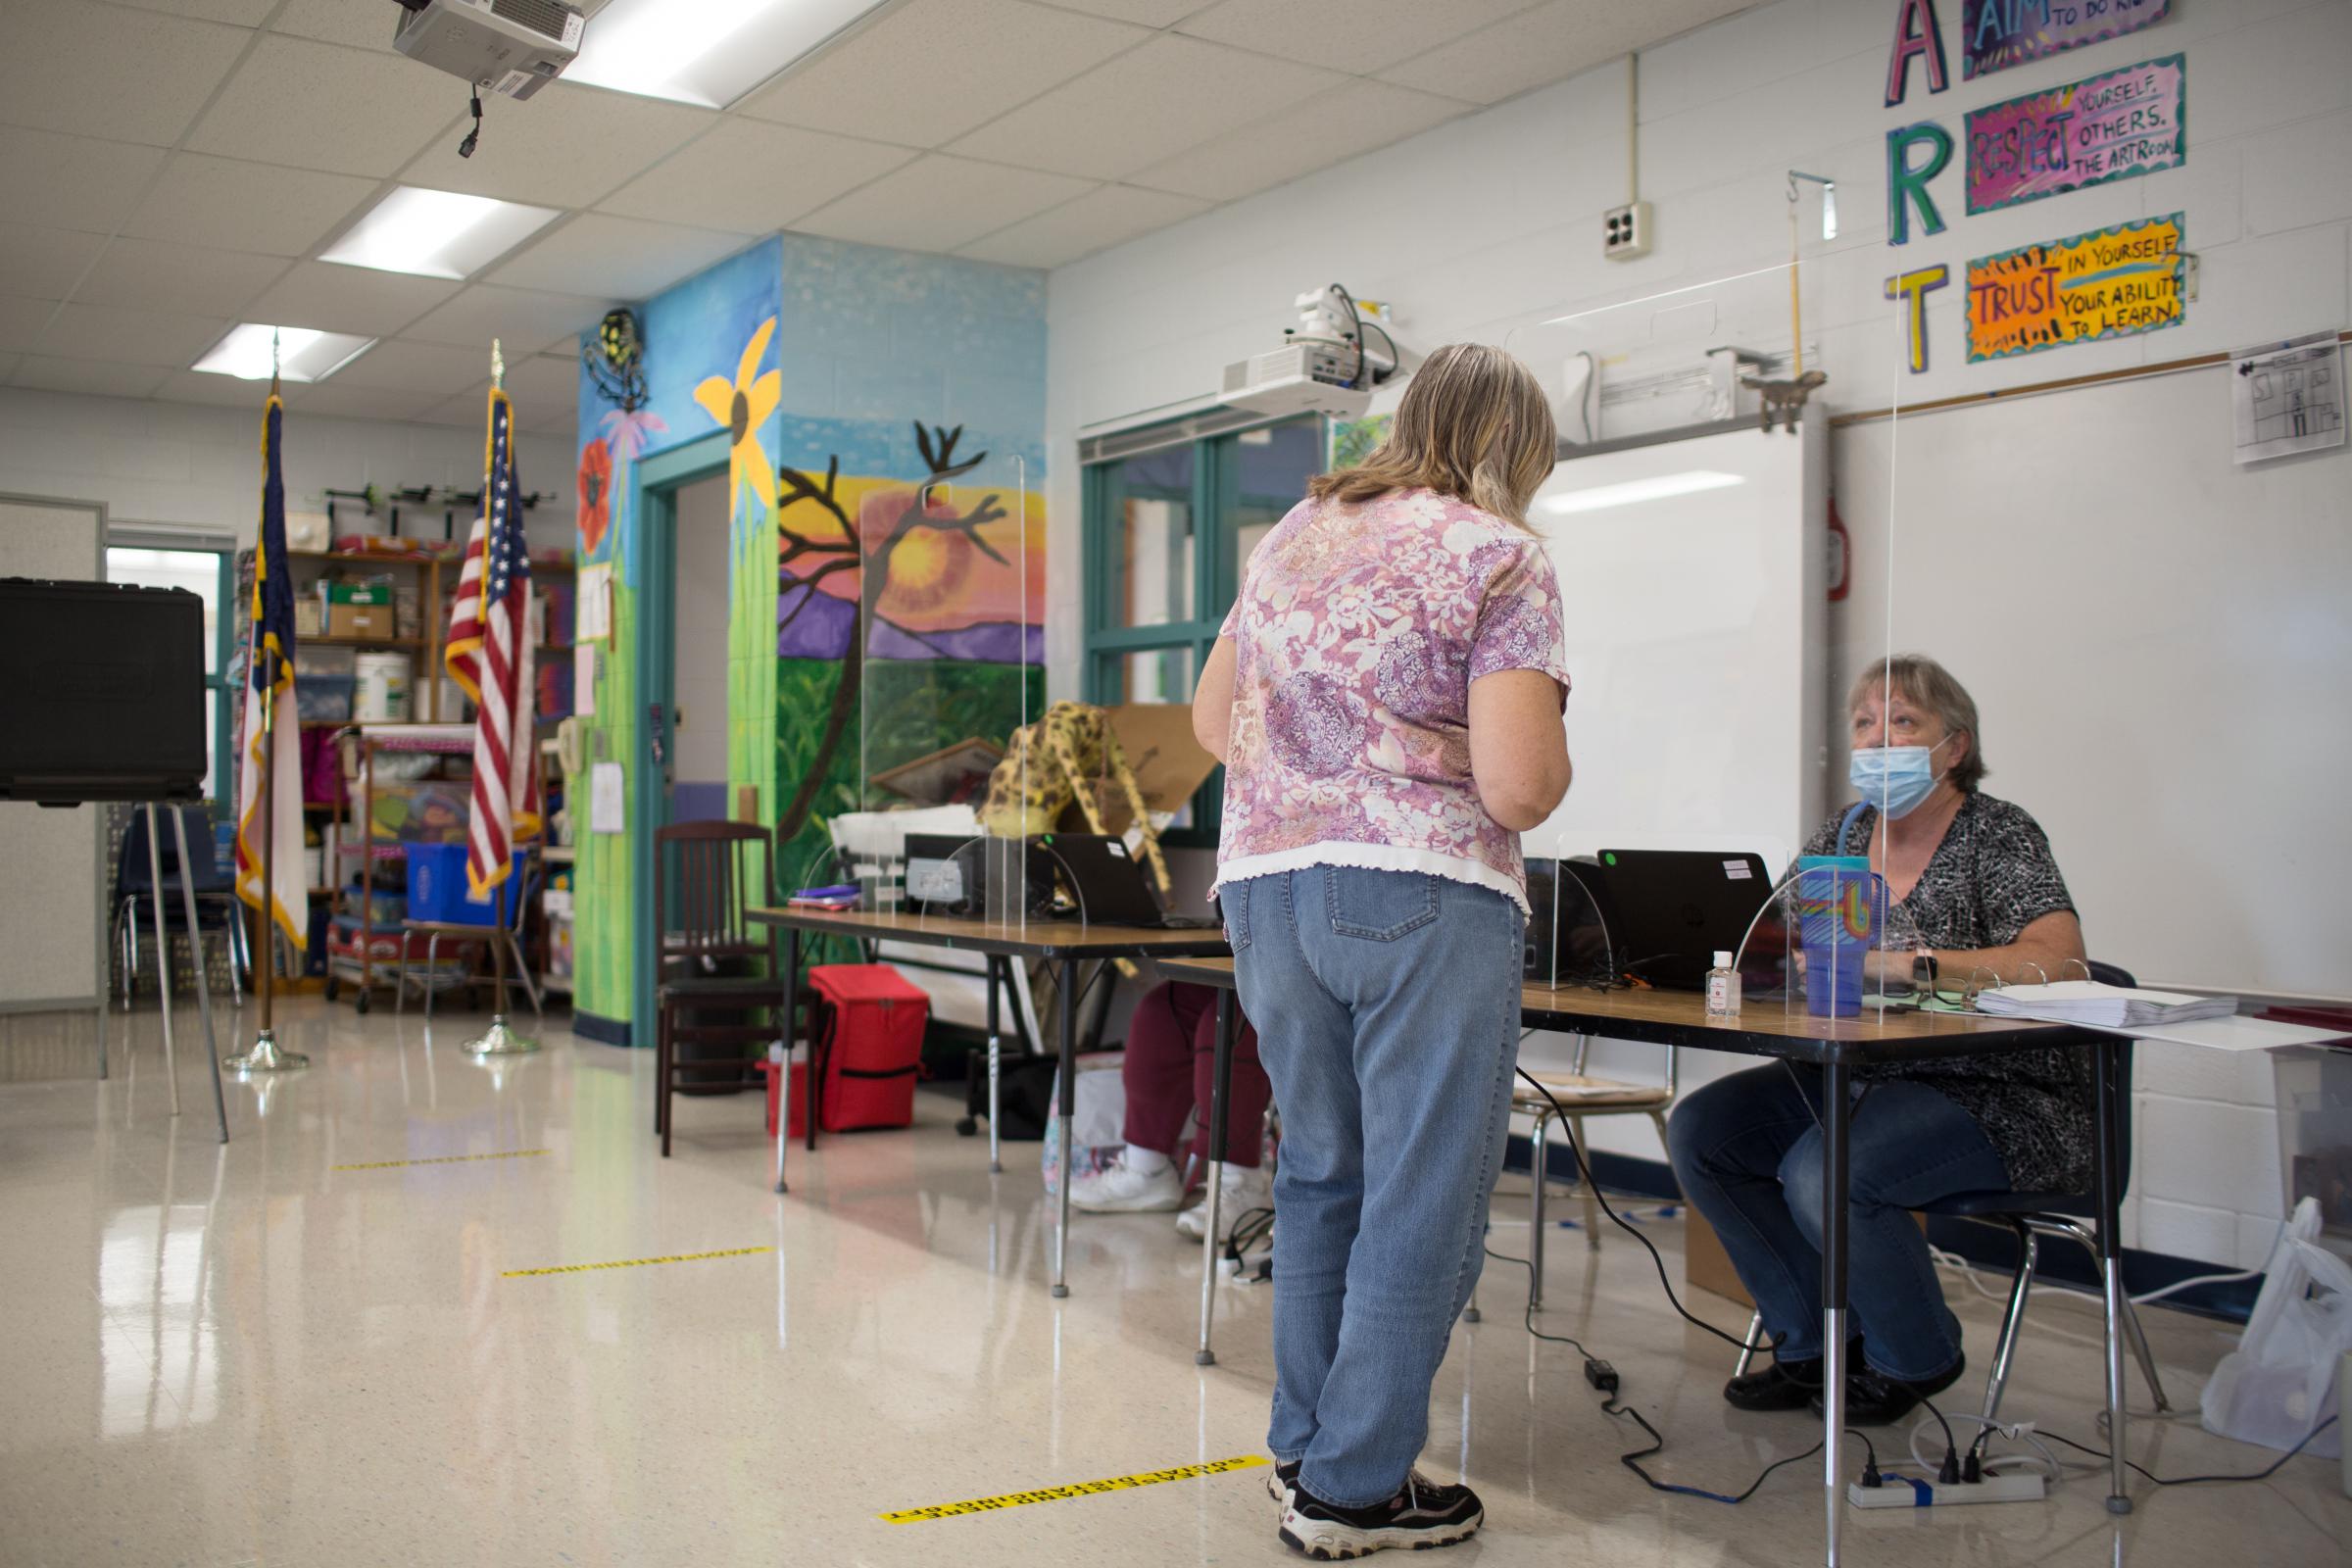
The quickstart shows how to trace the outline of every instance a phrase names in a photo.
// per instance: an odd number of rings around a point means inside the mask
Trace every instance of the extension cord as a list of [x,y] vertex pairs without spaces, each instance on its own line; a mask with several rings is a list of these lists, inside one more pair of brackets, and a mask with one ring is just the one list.
[[1846,1490],[1849,1504],[1858,1508],[1918,1508],[1974,1503],[2015,1502],[2040,1500],[2046,1496],[2045,1479],[2036,1473],[1987,1477],[1977,1483],[1938,1484],[1888,1474],[1878,1488],[1864,1488],[1858,1483],[1849,1483]]

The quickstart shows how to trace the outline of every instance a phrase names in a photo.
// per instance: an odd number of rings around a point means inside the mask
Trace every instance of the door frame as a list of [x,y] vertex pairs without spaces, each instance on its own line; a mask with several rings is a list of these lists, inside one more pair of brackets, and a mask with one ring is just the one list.
[[631,515],[638,519],[635,663],[637,711],[631,714],[631,763],[639,781],[629,811],[631,874],[631,1044],[650,1045],[654,1042],[658,976],[655,949],[658,913],[653,902],[656,833],[668,822],[667,792],[662,787],[662,763],[656,759],[651,710],[658,704],[663,710],[667,745],[674,754],[674,726],[665,718],[675,708],[676,492],[684,486],[729,471],[730,431],[719,430],[632,464]]

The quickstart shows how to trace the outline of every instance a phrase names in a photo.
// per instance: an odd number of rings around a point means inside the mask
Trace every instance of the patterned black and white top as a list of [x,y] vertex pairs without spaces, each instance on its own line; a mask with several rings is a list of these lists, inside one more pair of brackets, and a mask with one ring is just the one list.
[[[1894,907],[1889,921],[1904,944],[1946,950],[1973,950],[2008,945],[2035,918],[2075,908],[2043,830],[2018,806],[1980,793],[1968,795],[1911,893]],[[2089,1054],[2070,1049],[2015,1050],[1868,1069],[1860,1076],[1926,1081],[1963,1107],[1980,1125],[2006,1167],[2013,1190],[2086,1192],[2091,1182],[2093,1087]],[[1865,807],[1846,830],[1844,853],[1866,854],[1876,819],[1876,808]],[[1807,841],[1805,854],[1837,854],[1841,812]]]

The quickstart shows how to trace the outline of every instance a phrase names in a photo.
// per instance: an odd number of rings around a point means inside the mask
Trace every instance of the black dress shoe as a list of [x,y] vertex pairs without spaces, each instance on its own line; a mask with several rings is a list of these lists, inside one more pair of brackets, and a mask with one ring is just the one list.
[[[1846,1387],[1845,1421],[1854,1426],[1880,1426],[1894,1423],[1915,1408],[1923,1398],[1931,1398],[1956,1384],[1965,1373],[1966,1362],[1964,1353],[1942,1372],[1930,1379],[1908,1383],[1890,1378],[1864,1363],[1848,1375]],[[1822,1409],[1817,1389],[1808,1402],[1817,1413]]]
[[1816,1397],[1822,1384],[1823,1360],[1817,1359],[1785,1362],[1777,1360],[1762,1369],[1731,1379],[1724,1387],[1724,1397],[1728,1403],[1741,1410],[1764,1412],[1802,1410]]

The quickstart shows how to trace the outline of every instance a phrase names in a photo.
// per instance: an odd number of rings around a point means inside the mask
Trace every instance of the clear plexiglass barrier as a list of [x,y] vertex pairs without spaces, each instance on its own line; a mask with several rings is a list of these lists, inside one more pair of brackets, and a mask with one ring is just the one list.
[[1735,957],[1742,1012],[1774,1008],[1814,1019],[1862,1018],[1890,1004],[1903,1005],[1922,1000],[1913,990],[1912,956],[1918,944],[1917,932],[1890,898],[1885,879],[1870,869],[1867,857],[1804,856],[1797,858],[1755,914]]

